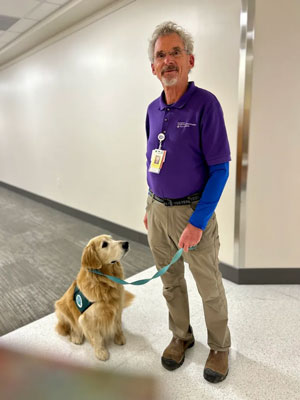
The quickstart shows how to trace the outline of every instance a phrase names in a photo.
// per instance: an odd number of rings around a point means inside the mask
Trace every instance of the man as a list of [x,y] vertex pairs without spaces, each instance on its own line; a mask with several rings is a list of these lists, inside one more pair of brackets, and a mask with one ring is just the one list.
[[228,355],[230,344],[230,334],[227,324],[227,302],[218,265],[219,237],[216,218],[214,211],[227,180],[229,171],[230,151],[221,107],[215,96],[207,91],[196,87],[193,82],[188,82],[188,74],[194,66],[193,41],[190,35],[171,21],[158,26],[154,32],[149,47],[149,54],[153,74],[161,81],[164,90],[159,98],[152,102],[148,107],[146,123],[147,137],[147,177],[149,192],[144,223],[148,233],[148,239],[158,270],[168,264],[178,249],[183,248],[183,258],[178,261],[162,276],[163,292],[169,311],[169,327],[173,334],[173,338],[163,353],[161,360],[164,367],[169,370],[174,370],[183,364],[186,350],[194,345],[194,338],[189,316],[188,294],[185,280],[183,259],[188,263],[202,299],[207,329],[210,352],[204,368],[204,379],[216,383],[225,379],[228,372]]

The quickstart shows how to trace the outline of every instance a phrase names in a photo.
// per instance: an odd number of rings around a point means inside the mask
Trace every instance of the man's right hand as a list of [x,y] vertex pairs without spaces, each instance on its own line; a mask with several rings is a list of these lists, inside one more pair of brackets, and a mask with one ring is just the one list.
[[144,218],[144,220],[143,220],[146,230],[148,230],[147,214],[147,213],[146,211]]

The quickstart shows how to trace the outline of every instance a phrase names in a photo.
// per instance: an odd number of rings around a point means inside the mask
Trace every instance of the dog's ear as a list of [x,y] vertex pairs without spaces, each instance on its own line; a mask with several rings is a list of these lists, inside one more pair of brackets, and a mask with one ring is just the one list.
[[83,251],[81,260],[82,266],[84,266],[90,268],[100,268],[102,267],[102,263],[97,252],[95,244],[92,242],[91,244],[85,247]]

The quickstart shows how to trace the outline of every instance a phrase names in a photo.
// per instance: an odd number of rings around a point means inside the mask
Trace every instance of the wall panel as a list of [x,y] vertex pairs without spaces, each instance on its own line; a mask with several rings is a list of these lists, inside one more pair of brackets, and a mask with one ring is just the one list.
[[246,252],[246,267],[300,267],[299,225],[300,217],[300,177],[299,170],[300,128],[300,104],[299,100],[300,86],[300,46],[300,27],[299,23],[300,11],[300,2],[294,0],[282,1],[261,0],[256,2],[254,54],[254,70],[250,130],[249,153],[249,167],[247,197]]

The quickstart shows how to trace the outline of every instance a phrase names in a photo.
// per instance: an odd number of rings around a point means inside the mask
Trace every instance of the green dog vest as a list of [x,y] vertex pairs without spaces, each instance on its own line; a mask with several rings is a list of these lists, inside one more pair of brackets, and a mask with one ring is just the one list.
[[74,292],[73,300],[74,300],[77,307],[80,312],[81,313],[82,313],[89,307],[94,303],[92,302],[90,302],[83,294],[76,285]]

